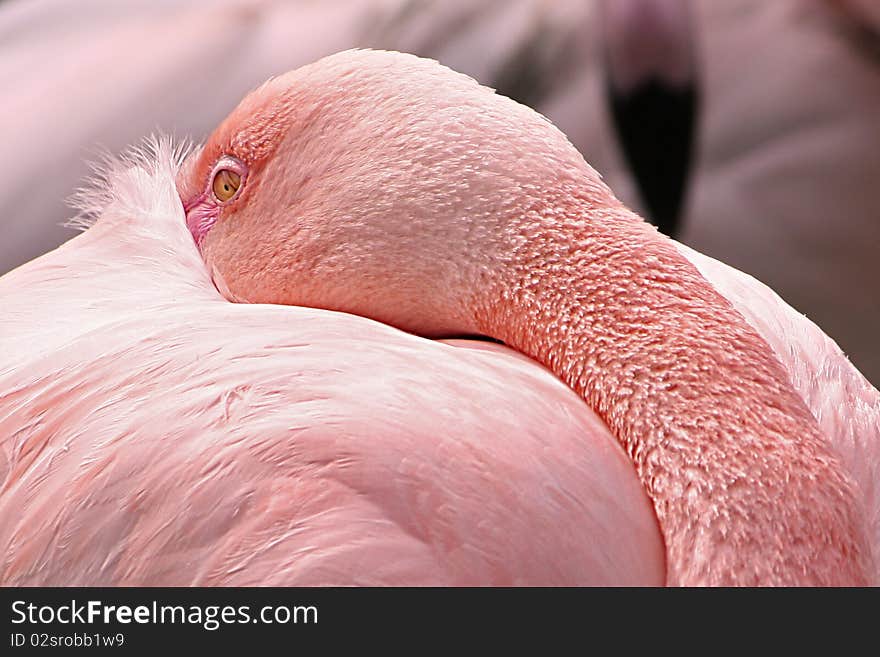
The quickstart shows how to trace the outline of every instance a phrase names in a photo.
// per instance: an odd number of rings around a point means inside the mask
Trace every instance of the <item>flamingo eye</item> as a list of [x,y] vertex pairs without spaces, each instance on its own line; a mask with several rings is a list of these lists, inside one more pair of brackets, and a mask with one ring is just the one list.
[[237,193],[241,185],[241,176],[237,173],[229,169],[220,169],[214,175],[212,183],[212,188],[214,195],[219,202],[226,202],[232,199]]

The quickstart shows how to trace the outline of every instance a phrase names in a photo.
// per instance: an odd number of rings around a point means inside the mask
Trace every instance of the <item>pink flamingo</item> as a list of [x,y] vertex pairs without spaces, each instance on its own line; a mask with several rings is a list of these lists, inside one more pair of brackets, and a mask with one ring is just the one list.
[[[490,333],[544,362],[596,408],[600,417],[542,368],[502,347],[430,342],[354,316],[302,308],[227,304],[216,295],[183,227],[168,165],[117,173],[97,224],[78,239],[0,279],[3,300],[0,429],[5,464],[0,513],[18,520],[0,526],[4,583],[660,583],[863,583],[876,579],[871,552],[877,544],[878,395],[825,335],[754,280],[661,238],[621,206],[559,133],[531,112],[429,62],[387,53],[345,53],[271,82],[243,103],[180,174],[188,220],[219,290],[237,300],[311,304],[357,312],[427,334]],[[613,439],[627,446],[635,473]]]
[[152,159],[111,171],[96,225],[66,244],[0,278],[0,540],[2,585],[265,585],[662,584],[664,569],[662,544],[649,503],[627,459],[595,414],[572,392],[539,365],[503,347],[479,342],[425,340],[359,317],[306,308],[229,304],[214,289],[188,231],[174,181],[173,155],[166,144]]
[[591,405],[630,455],[657,514],[667,553],[667,580],[672,583],[866,583],[873,569],[865,512],[856,486],[767,342],[669,241],[620,204],[564,136],[536,113],[430,61],[393,53],[348,51],[274,80],[244,100],[216,131],[179,179],[188,225],[220,289],[230,300],[314,306],[354,313],[429,336],[480,334],[493,336],[547,366]]

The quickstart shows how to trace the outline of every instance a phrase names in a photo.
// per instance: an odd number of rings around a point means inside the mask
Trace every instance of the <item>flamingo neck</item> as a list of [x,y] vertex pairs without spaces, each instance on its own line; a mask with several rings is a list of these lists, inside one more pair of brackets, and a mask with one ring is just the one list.
[[865,585],[870,556],[853,483],[820,433],[815,420],[788,381],[782,366],[764,340],[665,238],[622,206],[611,208],[598,218],[596,208],[584,206],[581,211],[567,213],[558,236],[525,227],[507,267],[506,285],[477,314],[480,329],[544,364],[576,391],[600,415],[628,453],[653,503],[667,550],[667,581],[679,585]]

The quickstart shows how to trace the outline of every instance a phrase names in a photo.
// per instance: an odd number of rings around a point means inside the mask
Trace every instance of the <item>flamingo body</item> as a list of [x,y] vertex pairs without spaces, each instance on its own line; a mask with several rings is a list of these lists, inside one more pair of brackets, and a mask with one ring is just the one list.
[[87,233],[0,279],[4,311],[0,324],[0,457],[0,542],[4,556],[0,579],[3,585],[660,584],[664,573],[662,545],[650,505],[625,455],[592,411],[548,371],[508,349],[481,343],[428,341],[360,317],[305,308],[228,304],[212,287],[186,229],[170,172],[138,177],[149,188],[107,213]]

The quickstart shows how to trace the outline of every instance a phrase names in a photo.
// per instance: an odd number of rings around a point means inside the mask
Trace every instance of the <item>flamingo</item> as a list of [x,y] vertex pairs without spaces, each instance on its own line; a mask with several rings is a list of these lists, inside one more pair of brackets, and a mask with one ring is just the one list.
[[[657,235],[618,202],[558,132],[534,113],[430,62],[391,53],[357,52],[341,54],[277,79],[248,98],[178,173],[166,148],[150,163],[112,173],[93,228],[56,250],[0,278],[3,302],[0,428],[5,466],[0,508],[5,559],[0,581],[10,583],[753,583],[861,583],[875,580],[878,395],[828,338],[759,283]],[[651,307],[642,320],[662,320],[655,364],[662,367],[665,347],[684,339],[664,395],[639,396],[652,371],[624,376],[645,357],[638,330],[625,355],[576,341],[539,354],[547,315],[534,306],[531,328],[495,310],[484,328],[460,304],[462,239],[477,238],[470,270],[478,282],[493,285],[484,249],[513,238],[526,256],[531,245],[560,246],[549,237],[454,224],[463,206],[474,222],[528,217],[537,229],[559,225],[561,235],[587,221],[609,244],[625,236],[610,265],[590,272],[620,283],[634,274],[632,248],[651,261],[656,282],[680,295],[675,308]],[[701,458],[684,440],[678,462],[647,441],[658,435],[700,441],[718,425],[771,459],[778,449],[783,471],[762,470],[746,450],[730,454],[744,478],[713,489],[730,463]],[[333,309],[351,311],[427,335],[489,333],[546,364],[555,376],[504,346],[427,340]],[[519,303],[552,291],[527,277],[519,294],[494,287],[491,303]],[[705,352],[687,341],[698,334],[720,370],[676,386]],[[395,139],[417,138],[426,150],[412,149],[391,177]],[[399,91],[405,86],[425,111],[435,102],[448,109],[420,122]],[[743,395],[706,401],[706,380],[722,380]],[[625,344],[629,326],[621,320],[612,336],[594,334],[595,345]],[[682,332],[671,310],[706,318],[708,325]],[[737,348],[727,360],[712,341],[733,333]],[[605,372],[571,365],[582,353],[592,353]],[[559,334],[585,324],[562,316],[550,323]],[[489,260],[523,272],[516,251]],[[398,123],[371,122],[379,99]],[[773,421],[757,430],[752,410],[771,412]],[[544,273],[573,275],[562,258]],[[720,413],[700,424],[693,410],[708,408]],[[263,303],[323,305],[331,312]],[[780,439],[778,427],[796,429],[796,441]],[[575,199],[587,215],[565,218]],[[723,371],[741,356],[750,369]],[[593,313],[610,298],[589,297]],[[686,406],[676,405],[676,392],[688,393]],[[440,118],[459,131],[436,130]],[[291,122],[306,115],[308,130]]]
[[691,167],[692,145],[696,131],[698,100],[695,47],[689,3],[684,0],[616,0],[601,3],[605,27],[606,93],[622,151],[628,162],[647,211],[646,218],[656,224],[661,232],[674,237],[678,230]]
[[298,307],[229,304],[214,288],[191,237],[174,183],[179,159],[168,142],[160,142],[146,156],[120,160],[109,168],[106,183],[82,201],[98,218],[85,233],[0,278],[0,536],[2,585],[397,585],[662,584],[664,575],[663,549],[653,512],[625,454],[593,413],[571,390],[534,362],[499,345],[470,341],[432,342],[357,316]]
[[361,315],[423,336],[488,335],[543,364],[582,397],[626,450],[654,507],[666,548],[666,580],[673,584],[865,584],[874,576],[867,512],[857,484],[767,341],[672,243],[622,205],[560,132],[531,110],[429,60],[388,52],[351,50],[273,80],[243,100],[183,169],[178,181],[189,227],[218,289],[231,301],[309,306]]

